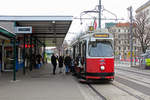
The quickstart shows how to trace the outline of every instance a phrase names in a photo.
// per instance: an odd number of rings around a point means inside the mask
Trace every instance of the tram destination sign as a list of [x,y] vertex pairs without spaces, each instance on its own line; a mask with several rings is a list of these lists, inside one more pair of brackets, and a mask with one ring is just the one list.
[[15,27],[15,33],[26,34],[31,34],[32,32],[32,27]]
[[109,34],[94,34],[94,37],[97,38],[108,38],[109,36]]

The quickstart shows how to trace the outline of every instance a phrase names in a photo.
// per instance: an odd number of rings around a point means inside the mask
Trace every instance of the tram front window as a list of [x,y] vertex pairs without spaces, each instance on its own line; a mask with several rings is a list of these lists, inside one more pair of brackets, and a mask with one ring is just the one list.
[[89,45],[89,49],[88,47],[89,52],[89,56],[94,57],[112,57],[113,56],[113,52],[112,43],[109,41],[93,41],[95,42],[90,42]]

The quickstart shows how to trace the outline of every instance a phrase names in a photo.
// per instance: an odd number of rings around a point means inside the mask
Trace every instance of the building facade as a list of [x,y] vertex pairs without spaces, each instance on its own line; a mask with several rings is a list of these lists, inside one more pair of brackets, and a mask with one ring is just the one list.
[[[131,55],[130,50],[130,40],[129,27],[129,23],[116,23],[115,25],[109,28],[109,31],[113,33],[114,37],[114,49],[115,57],[119,59],[130,59],[130,53]],[[141,52],[140,48],[140,44],[137,39],[133,37],[133,57],[135,57],[139,56]]]
[[142,12],[145,12],[147,16],[148,15],[150,18],[150,0],[149,0],[144,4],[140,6],[140,7],[136,9],[136,13],[137,15]]

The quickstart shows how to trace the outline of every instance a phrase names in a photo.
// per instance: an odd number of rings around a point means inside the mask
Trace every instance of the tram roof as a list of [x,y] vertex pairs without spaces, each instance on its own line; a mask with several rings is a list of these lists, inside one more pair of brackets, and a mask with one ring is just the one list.
[[[81,40],[88,39],[91,37],[93,37],[94,34],[104,34],[102,35],[107,34],[109,34],[109,38],[104,38],[106,37],[100,39],[114,39],[113,38],[112,32],[111,34],[108,30],[109,29],[96,29],[98,30],[90,31],[86,31],[84,35],[81,36],[76,40],[71,43],[71,45],[73,45],[77,42]],[[99,36],[97,39],[99,38],[100,40]]]
[[6,39],[7,40],[9,38],[14,38],[16,35],[15,34],[10,32],[6,29],[0,26],[0,39]]
[[47,47],[48,46],[61,46],[63,42],[66,35],[67,34],[73,19],[73,16],[0,16],[0,21],[8,21],[15,22],[15,25],[21,27],[28,27],[26,26],[32,27],[32,36],[35,37],[43,43],[45,43]]
[[80,39],[88,37],[91,37],[95,34],[109,34],[109,38],[113,38],[112,32],[111,34],[108,30],[109,29],[96,29],[98,30],[90,31],[85,32],[86,34],[80,37]]

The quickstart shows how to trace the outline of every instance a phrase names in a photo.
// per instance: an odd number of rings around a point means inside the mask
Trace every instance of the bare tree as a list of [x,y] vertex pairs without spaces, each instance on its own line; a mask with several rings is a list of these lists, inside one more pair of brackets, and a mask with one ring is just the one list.
[[148,16],[147,16],[146,12],[143,12],[139,13],[136,17],[136,21],[135,19],[134,24],[135,26],[133,31],[134,37],[138,39],[141,45],[142,52],[145,53],[147,48],[150,46],[150,25],[149,21],[150,21]]

